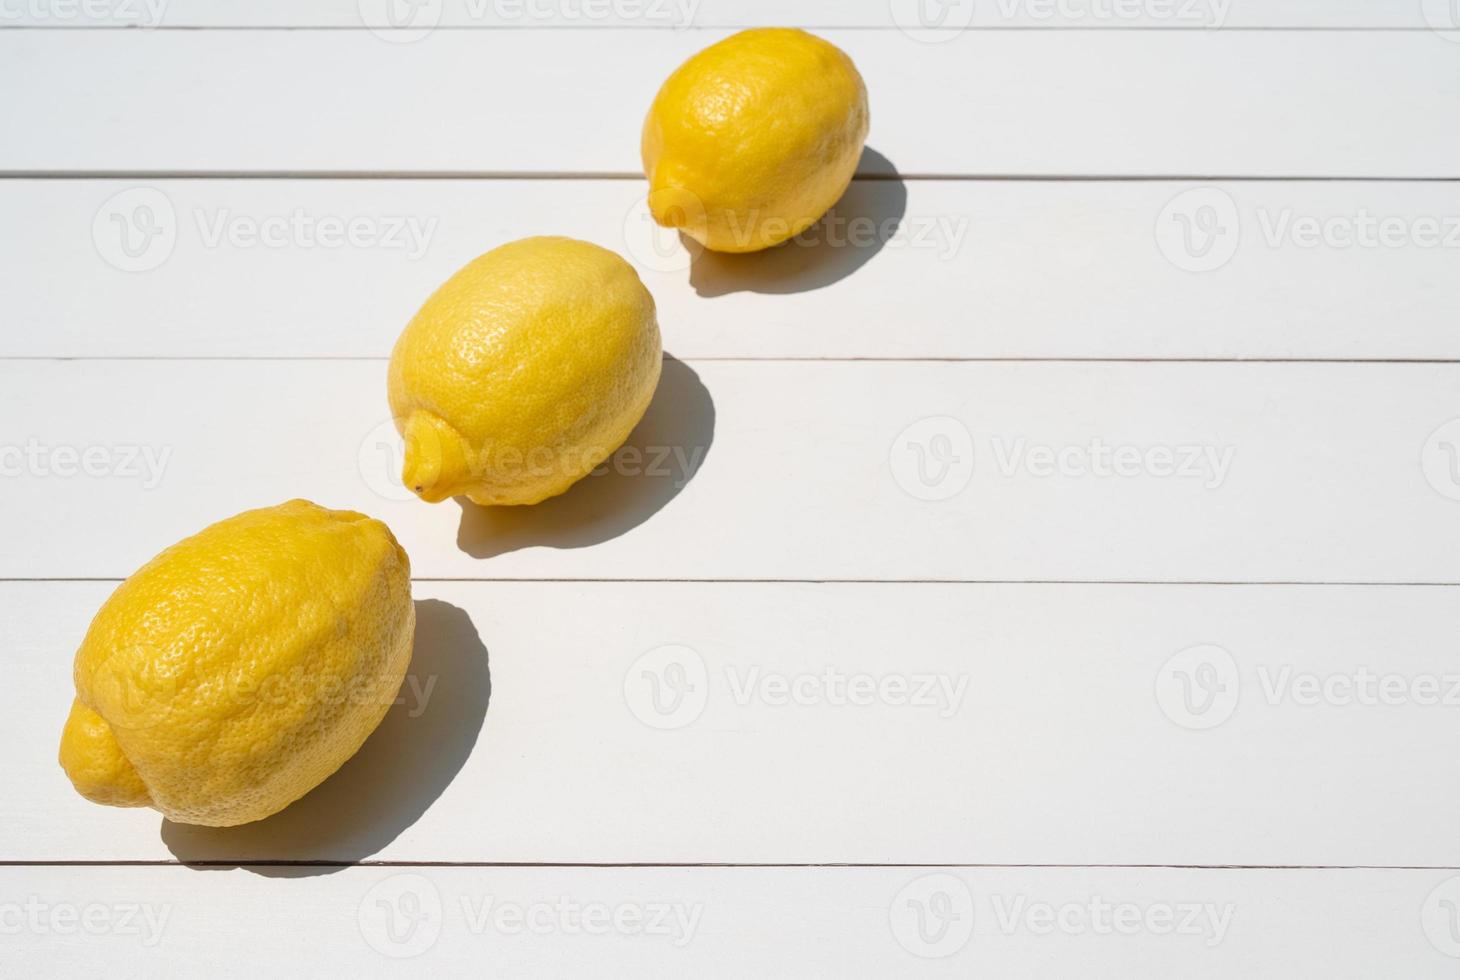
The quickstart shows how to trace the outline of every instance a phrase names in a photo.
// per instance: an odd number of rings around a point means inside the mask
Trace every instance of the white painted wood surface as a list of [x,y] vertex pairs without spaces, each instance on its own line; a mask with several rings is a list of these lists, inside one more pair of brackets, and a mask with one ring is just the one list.
[[[0,287],[13,328],[0,334],[3,356],[385,357],[404,324],[434,287],[477,254],[505,241],[546,232],[573,235],[615,249],[635,264],[656,299],[667,350],[685,358],[1089,357],[1460,358],[1460,279],[1452,274],[1460,251],[1460,184],[1442,182],[857,181],[828,221],[798,242],[758,256],[694,255],[647,219],[643,181],[289,180],[0,180],[0,205],[13,231],[0,242]],[[1200,255],[1206,232],[1181,225],[1214,201],[1235,218],[1211,243],[1213,267]],[[147,237],[141,209],[149,208],[159,233]]]
[[[399,706],[359,756],[325,786],[273,819],[225,832],[166,824],[153,810],[102,811],[78,797],[54,762],[55,743],[72,696],[62,665],[113,583],[32,582],[0,584],[0,609],[26,698],[0,719],[5,783],[24,788],[0,829],[0,860],[660,863],[864,863],[1460,866],[1460,796],[1444,772],[1460,702],[1460,672],[1446,652],[1457,590],[1384,587],[1042,586],[736,583],[418,583],[419,642]],[[1213,663],[1234,693],[1205,704],[1206,687],[1185,690],[1197,661]],[[1348,703],[1308,703],[1313,678],[1348,697]],[[1409,678],[1402,694],[1377,701],[1381,677]]]
[[[1418,922],[1431,893],[1447,894],[1460,883],[1436,871],[1254,871],[1155,869],[659,868],[353,868],[323,877],[288,869],[197,871],[174,867],[10,869],[11,882],[44,925],[11,941],[8,959],[23,976],[81,971],[106,961],[119,976],[196,975],[249,978],[259,971],[340,973],[369,977],[491,973],[527,976],[786,977],[1026,975],[1033,964],[1042,976],[1248,978],[1404,976],[1418,980],[1451,976],[1452,963],[1428,944]],[[939,893],[948,897],[935,908],[952,918],[947,930],[926,910]],[[84,934],[81,917],[89,908],[96,935]]]
[[[1448,977],[1460,952],[1456,793],[1444,773],[1454,736],[1460,417],[1455,278],[1456,172],[1460,36],[1444,2],[952,3],[943,29],[922,33],[899,2],[702,3],[683,5],[424,3],[402,31],[375,2],[0,4],[0,156],[0,618],[11,697],[0,719],[0,972],[31,976],[489,971],[519,975]],[[412,555],[422,625],[412,679],[387,723],[343,772],[276,819],[227,833],[168,826],[153,812],[95,808],[75,795],[54,761],[76,643],[114,583],[170,542],[232,512],[297,495],[385,517]],[[532,233],[572,233],[624,252],[656,294],[670,359],[655,407],[612,472],[534,510],[492,514],[402,500],[382,360],[402,323],[450,270],[497,243]],[[902,224],[888,242],[792,246],[740,263],[691,258],[641,222],[636,136],[645,106],[666,71],[731,28],[762,23],[814,25],[857,58],[873,95],[872,147],[842,217]],[[572,933],[582,906],[611,917],[669,913],[664,929]],[[1125,904],[1137,925],[1100,931],[1091,910]],[[1192,932],[1161,925],[1193,905]],[[873,705],[841,702],[876,681]]]
[[[0,172],[270,172],[639,174],[638,140],[644,114],[663,78],[694,51],[725,35],[726,31],[439,31],[410,44],[393,44],[369,31],[0,31],[0,85],[45,96],[0,101],[0,131],[26,135],[0,144]],[[903,174],[1460,177],[1460,131],[1438,124],[1460,100],[1459,35],[1425,31],[1034,31],[964,32],[948,43],[921,43],[897,31],[823,31],[854,58],[871,92],[872,145]]]
[[774,26],[888,28],[954,33],[963,28],[1127,29],[1300,28],[1315,29],[1460,27],[1449,19],[1445,0],[1417,0],[1413,3],[1390,0],[992,0],[920,6],[908,0],[718,0],[432,0],[392,6],[389,0],[88,0],[13,0],[0,11],[0,27],[214,27],[312,27],[417,30],[443,28],[643,27],[669,29]]
[[486,512],[452,502],[425,506],[399,486],[400,445],[386,407],[384,361],[86,361],[0,363],[0,386],[17,406],[46,404],[45,413],[18,411],[0,417],[7,466],[46,474],[17,482],[0,517],[0,577],[121,577],[165,545],[233,512],[298,496],[374,514],[391,524],[421,577],[488,578],[1460,582],[1460,530],[1453,501],[1436,490],[1454,487],[1444,446],[1429,437],[1460,412],[1460,366],[1452,364],[1222,364],[669,361],[645,422],[605,469],[565,495],[535,508]]

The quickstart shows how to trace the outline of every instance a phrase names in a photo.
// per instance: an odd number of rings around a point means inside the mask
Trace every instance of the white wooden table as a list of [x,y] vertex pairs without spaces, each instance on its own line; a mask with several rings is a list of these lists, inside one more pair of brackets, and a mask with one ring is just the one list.
[[[1460,29],[1446,0],[985,0],[940,4],[762,0],[361,0],[2,0],[0,21],[0,618],[7,693],[0,738],[0,975],[129,976],[1448,977],[1460,966],[1460,792],[1451,772],[1460,724],[1460,275]],[[402,702],[347,768],[276,819],[226,832],[171,826],[153,812],[99,809],[75,795],[55,761],[75,645],[113,584],[166,544],[232,512],[300,496],[386,519],[412,556],[422,632]],[[478,252],[538,232],[577,235],[631,259],[658,300],[669,361],[651,413],[611,472],[533,510],[493,515],[405,499],[384,394],[385,357],[398,330],[433,286]],[[848,50],[867,79],[874,122],[862,174],[816,240],[739,261],[690,257],[645,221],[637,129],[658,82],[683,59],[735,27],[804,24]]]

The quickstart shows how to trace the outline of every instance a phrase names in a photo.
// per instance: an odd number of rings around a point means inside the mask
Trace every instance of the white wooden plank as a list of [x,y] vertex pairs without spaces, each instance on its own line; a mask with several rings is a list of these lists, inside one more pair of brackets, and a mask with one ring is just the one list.
[[[11,329],[0,333],[0,356],[386,356],[400,329],[431,290],[470,258],[506,240],[550,231],[599,242],[633,261],[656,298],[667,348],[683,357],[1178,357],[1457,358],[1460,350],[1452,316],[1460,304],[1460,283],[1450,272],[1460,245],[1460,186],[1452,183],[1233,182],[1217,185],[1156,182],[857,181],[826,224],[800,242],[754,257],[692,255],[646,218],[640,181],[425,181],[0,180],[0,205],[12,232],[0,241],[0,288]],[[1200,229],[1205,207],[1229,230],[1204,255]]]
[[[503,172],[637,173],[642,115],[664,76],[723,31],[439,31],[412,44],[390,44],[368,31],[19,31],[0,32],[0,84],[46,96],[0,102],[0,171]],[[922,44],[898,31],[830,31],[824,35],[850,53],[866,77],[872,101],[872,144],[906,174],[1456,176],[1460,132],[1438,125],[1460,98],[1460,62],[1450,36],[1431,32],[967,31],[945,44]]]
[[1460,581],[1453,460],[1460,366],[1449,364],[679,362],[671,359],[645,422],[604,472],[542,507],[492,509],[420,503],[398,485],[399,446],[386,409],[383,361],[13,361],[0,364],[0,444],[9,478],[0,483],[0,578],[127,575],[162,546],[230,513],[300,495],[387,519],[424,577],[1262,581]]
[[652,27],[656,28],[790,26],[847,27],[906,27],[919,31],[1001,27],[1111,29],[1138,28],[1187,29],[1238,28],[1419,28],[1446,23],[1444,0],[1407,3],[1378,0],[999,0],[985,3],[952,3],[943,10],[929,6],[920,18],[918,4],[901,0],[536,0],[434,0],[393,10],[386,0],[86,0],[14,0],[0,9],[0,27],[367,27],[383,29],[573,27]]
[[[167,825],[154,811],[99,808],[76,796],[54,758],[71,697],[70,656],[112,583],[7,583],[0,587],[8,672],[26,693],[0,719],[6,819],[0,823],[0,860],[627,862],[1311,865],[1457,866],[1460,858],[1453,830],[1460,808],[1455,782],[1433,777],[1447,764],[1460,676],[1443,653],[1454,622],[1455,589],[1382,587],[997,586],[707,583],[417,583],[420,633],[400,705],[346,769],[275,819],[227,831]],[[678,701],[673,663],[698,692]],[[1204,661],[1230,695],[1205,682]]]
[[[321,973],[367,977],[452,975],[773,977],[1020,976],[1141,977],[1252,978],[1401,976],[1418,980],[1453,976],[1442,901],[1458,884],[1443,872],[1350,870],[1237,872],[1166,869],[810,869],[354,868],[323,877],[261,869],[209,873],[174,867],[32,868],[1,870],[20,930],[7,938],[7,959],[19,974],[197,975],[236,977]],[[90,935],[79,918],[90,908]]]

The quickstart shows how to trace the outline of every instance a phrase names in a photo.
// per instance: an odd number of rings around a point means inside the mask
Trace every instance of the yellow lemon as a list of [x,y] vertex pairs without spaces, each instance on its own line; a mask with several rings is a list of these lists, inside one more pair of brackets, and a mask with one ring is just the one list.
[[715,251],[746,252],[767,248],[801,233],[818,220],[844,193],[856,168],[870,124],[865,86],[852,61],[834,45],[797,29],[757,29],[740,32],[694,55],[670,76],[657,94],[643,128],[640,153],[650,186],[649,207],[659,225],[676,228]]
[[611,251],[565,237],[536,237],[513,242],[482,255],[457,272],[431,296],[398,338],[389,367],[389,403],[405,442],[404,484],[427,502],[464,494],[479,505],[531,504],[561,493],[619,449],[648,407],[660,376],[663,355],[653,300],[630,265]]
[[176,822],[226,827],[264,818],[282,809],[326,779],[359,749],[396,697],[411,656],[414,628],[408,558],[385,525],[358,513],[329,510],[297,500],[225,519],[165,550],[121,584],[97,613],[75,658],[76,697],[63,732],[59,760],[79,793],[95,802],[117,806],[151,806]]

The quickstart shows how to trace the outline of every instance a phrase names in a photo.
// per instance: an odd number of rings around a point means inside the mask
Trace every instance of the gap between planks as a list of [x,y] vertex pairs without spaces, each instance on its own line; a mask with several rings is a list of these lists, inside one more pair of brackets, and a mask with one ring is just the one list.
[[[1115,357],[983,356],[766,356],[676,356],[681,363],[944,363],[1163,364],[1212,364],[1421,365],[1460,364],[1457,358],[1376,357],[1371,358],[1315,357]],[[0,355],[0,362],[112,362],[388,362],[388,355]]]
[[[537,181],[643,181],[644,175],[637,171],[478,171],[262,170],[0,170],[0,180],[450,180]],[[1076,182],[1099,183],[1143,182],[1164,183],[1187,182],[1261,182],[1450,183],[1460,181],[1460,176],[1325,175],[1317,174],[1266,175],[1209,173],[1177,174],[1058,174],[901,172],[854,174],[853,181],[1030,182]]]
[[[1012,24],[998,25],[989,24],[952,28],[919,28],[948,34],[1002,32],[1017,32],[1166,33],[1434,33],[1449,34],[1458,32],[1422,25],[1258,25],[1219,27],[1200,25],[1158,25],[1065,24],[1045,25]],[[101,24],[78,26],[47,24],[0,24],[0,31],[109,32],[114,31],[163,32],[288,32],[410,31],[416,28],[391,28],[362,24],[320,25],[181,25]],[[749,29],[755,25],[698,24],[657,26],[609,23],[594,25],[557,24],[552,26],[485,24],[438,24],[429,28],[433,33],[446,31],[543,32],[583,31],[692,32],[731,32]],[[808,31],[902,32],[902,28],[892,24],[860,25],[830,24],[825,25],[797,24],[796,28]]]
[[[599,577],[525,577],[429,576],[411,578],[413,584],[447,583],[626,584],[697,584],[880,585],[1048,586],[1173,587],[1240,587],[1259,588],[1282,587],[1385,588],[1460,588],[1460,582],[1436,581],[1278,580],[1133,580],[988,579],[756,578],[621,578]],[[0,577],[0,585],[28,583],[119,583],[125,580],[121,577]]]
[[372,860],[356,861],[305,860],[237,860],[215,859],[188,862],[167,859],[103,860],[63,860],[0,860],[0,867],[320,867],[337,868],[603,868],[685,869],[692,868],[736,869],[886,869],[907,868],[1083,870],[1092,869],[1239,871],[1460,871],[1460,866],[1442,865],[1255,865],[1233,864],[1129,864],[1107,863],[1085,864],[1032,863],[1024,864],[970,863],[845,862],[788,863],[674,862],[504,862]]

